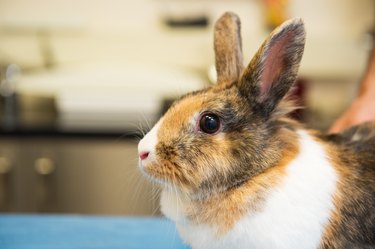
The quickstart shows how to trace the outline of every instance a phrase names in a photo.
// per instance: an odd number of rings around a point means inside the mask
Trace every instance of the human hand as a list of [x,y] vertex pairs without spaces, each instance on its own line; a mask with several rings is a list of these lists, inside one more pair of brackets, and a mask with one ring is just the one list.
[[358,124],[368,121],[375,120],[375,96],[359,96],[351,105],[334,123],[331,127],[329,131],[331,133],[338,133],[345,129]]

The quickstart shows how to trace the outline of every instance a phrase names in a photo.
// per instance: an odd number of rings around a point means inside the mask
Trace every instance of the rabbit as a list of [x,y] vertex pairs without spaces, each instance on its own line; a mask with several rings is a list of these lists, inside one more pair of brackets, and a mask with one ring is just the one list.
[[215,23],[214,38],[215,60],[217,75],[217,84],[185,95],[175,101],[164,115],[138,144],[140,170],[153,182],[161,186],[162,190],[160,200],[161,212],[175,223],[181,238],[194,249],[270,248],[274,249],[335,248],[375,248],[375,123],[368,123],[354,127],[339,134],[327,134],[306,128],[298,122],[289,118],[288,114],[296,108],[288,94],[295,83],[305,44],[305,29],[301,18],[287,21],[273,31],[261,46],[247,67],[243,67],[243,60],[239,18],[235,13],[227,12]]

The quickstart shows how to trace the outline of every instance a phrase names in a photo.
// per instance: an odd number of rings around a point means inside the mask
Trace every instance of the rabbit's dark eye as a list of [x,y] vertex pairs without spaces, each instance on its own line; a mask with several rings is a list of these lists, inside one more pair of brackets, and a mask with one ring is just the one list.
[[209,134],[213,134],[217,132],[220,128],[220,120],[218,116],[214,114],[210,113],[208,113],[202,115],[199,122],[199,126],[200,130],[204,132]]

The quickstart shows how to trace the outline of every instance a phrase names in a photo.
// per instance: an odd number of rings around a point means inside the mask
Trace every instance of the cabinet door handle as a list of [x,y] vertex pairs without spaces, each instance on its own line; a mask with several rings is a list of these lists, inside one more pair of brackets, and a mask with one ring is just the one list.
[[55,164],[53,160],[49,158],[45,157],[39,157],[41,158],[37,158],[34,163],[34,167],[37,173],[41,175],[48,175],[52,174],[55,170]]
[[0,157],[0,175],[4,175],[8,173],[12,170],[13,167],[12,162],[9,158],[5,157]]

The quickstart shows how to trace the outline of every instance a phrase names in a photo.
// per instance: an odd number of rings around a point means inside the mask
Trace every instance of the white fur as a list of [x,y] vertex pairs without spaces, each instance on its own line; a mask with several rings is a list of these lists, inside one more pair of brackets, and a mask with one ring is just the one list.
[[162,122],[161,118],[155,125],[143,138],[139,143],[138,146],[138,152],[140,153],[145,152],[149,152],[149,157],[148,155],[147,159],[141,161],[140,166],[143,167],[149,162],[155,160],[155,153],[157,142],[157,134],[159,129]]
[[300,151],[296,158],[286,167],[287,174],[282,184],[271,191],[266,200],[263,209],[259,212],[246,215],[238,221],[234,228],[224,235],[219,237],[215,234],[216,229],[203,224],[195,225],[184,217],[184,209],[189,204],[187,200],[182,198],[180,194],[167,190],[163,190],[161,201],[162,212],[168,217],[176,222],[179,231],[182,238],[195,249],[240,249],[247,248],[292,249],[296,248],[300,249],[317,248],[319,245],[333,206],[332,196],[336,190],[337,175],[323,147],[304,131],[299,131]]

